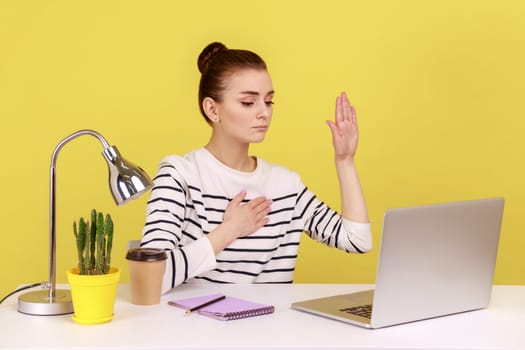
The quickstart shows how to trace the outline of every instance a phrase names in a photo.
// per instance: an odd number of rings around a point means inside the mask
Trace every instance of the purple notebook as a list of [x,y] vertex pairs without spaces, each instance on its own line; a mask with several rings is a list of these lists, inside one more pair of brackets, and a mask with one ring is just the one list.
[[[231,320],[255,316],[272,313],[274,312],[274,306],[261,304],[242,299],[226,296],[225,298],[194,311],[206,316],[221,320]],[[221,296],[221,294],[214,294],[197,297],[169,301],[167,304],[188,310]]]

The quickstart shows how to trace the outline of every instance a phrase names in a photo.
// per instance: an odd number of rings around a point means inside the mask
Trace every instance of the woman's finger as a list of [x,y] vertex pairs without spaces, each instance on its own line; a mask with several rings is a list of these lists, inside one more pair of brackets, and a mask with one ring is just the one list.
[[260,202],[256,205],[253,208],[253,209],[257,216],[260,213],[265,213],[269,212],[269,209],[271,205],[272,201],[268,199],[264,198],[264,200]]
[[350,121],[352,120],[352,112],[350,102],[345,92],[343,92],[342,95],[342,101],[343,109],[344,119]]
[[234,207],[239,206],[241,202],[242,202],[246,195],[246,192],[247,191],[243,190],[237,194],[228,204],[227,207]]
[[354,106],[351,106],[351,120],[354,125],[357,126],[357,120],[356,111]]
[[343,109],[341,96],[337,96],[336,101],[336,102],[335,120],[336,125],[344,120],[344,116],[343,113],[344,113]]

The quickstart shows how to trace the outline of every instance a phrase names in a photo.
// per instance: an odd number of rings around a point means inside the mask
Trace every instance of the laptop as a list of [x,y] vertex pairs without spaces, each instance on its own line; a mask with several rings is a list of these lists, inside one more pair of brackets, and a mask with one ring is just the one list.
[[375,289],[348,294],[296,302],[292,303],[292,308],[298,310],[369,328],[379,328],[485,308],[489,305],[490,300],[504,204],[504,198],[483,199],[403,208],[389,209],[385,213],[376,279]]

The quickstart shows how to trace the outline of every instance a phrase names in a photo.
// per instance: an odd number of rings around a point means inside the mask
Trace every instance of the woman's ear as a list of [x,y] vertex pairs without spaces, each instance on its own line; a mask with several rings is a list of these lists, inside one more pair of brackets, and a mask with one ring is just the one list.
[[202,106],[203,104],[203,109],[208,119],[211,123],[218,123],[220,120],[218,113],[217,106],[216,102],[210,97],[206,97],[203,99]]

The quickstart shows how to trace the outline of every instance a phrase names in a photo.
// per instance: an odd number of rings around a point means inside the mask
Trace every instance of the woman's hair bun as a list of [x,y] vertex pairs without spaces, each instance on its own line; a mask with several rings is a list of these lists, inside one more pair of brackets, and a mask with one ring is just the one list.
[[206,68],[208,63],[215,53],[219,52],[217,51],[227,50],[227,47],[223,44],[219,42],[212,42],[204,48],[198,58],[198,68],[201,73],[202,74]]

